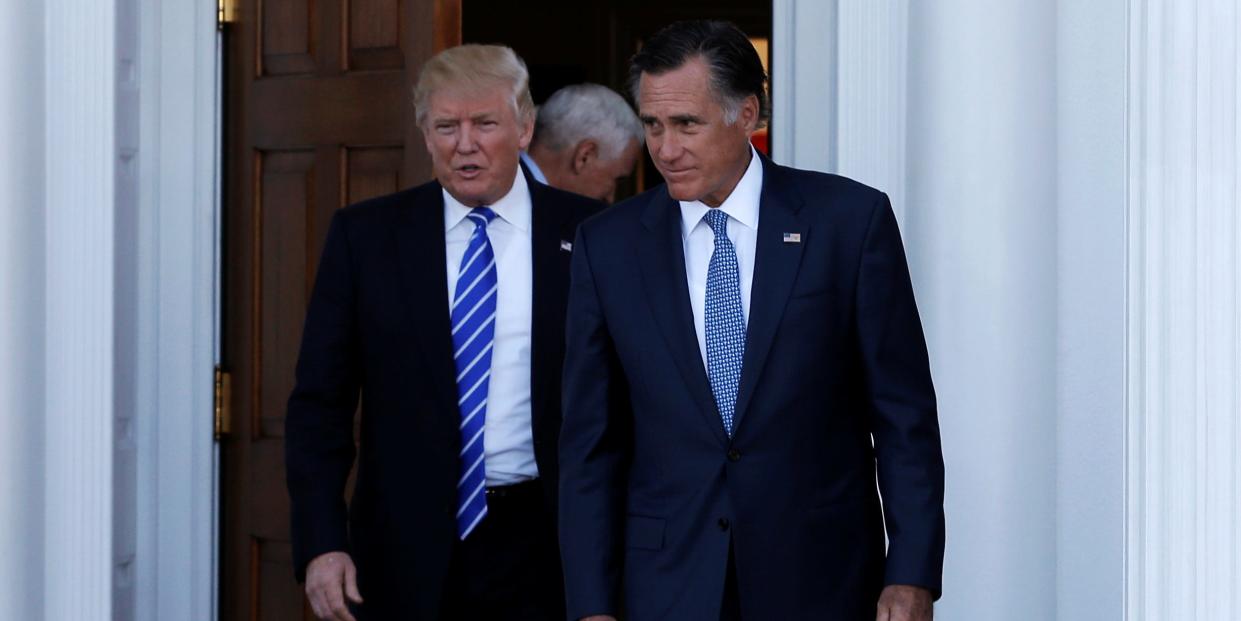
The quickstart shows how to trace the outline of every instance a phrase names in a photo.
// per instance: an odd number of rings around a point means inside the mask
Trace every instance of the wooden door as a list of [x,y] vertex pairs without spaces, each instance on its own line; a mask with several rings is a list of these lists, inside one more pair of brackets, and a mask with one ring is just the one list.
[[412,86],[422,63],[437,50],[460,42],[460,0],[240,0],[237,22],[227,26],[225,56],[225,113],[224,366],[232,375],[232,433],[222,442],[221,618],[228,621],[312,619],[312,614],[293,575],[282,443],[285,403],[291,389],[306,305],[323,239],[333,211],[347,204],[428,180],[431,167],[412,113]]

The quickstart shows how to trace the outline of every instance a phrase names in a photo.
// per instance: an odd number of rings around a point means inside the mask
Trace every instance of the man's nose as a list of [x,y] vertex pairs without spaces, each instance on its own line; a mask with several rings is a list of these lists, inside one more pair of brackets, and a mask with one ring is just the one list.
[[656,153],[657,157],[664,163],[669,163],[675,161],[681,154],[683,150],[677,139],[674,136],[668,135],[663,137],[658,145]]
[[471,153],[477,150],[476,131],[471,124],[467,123],[462,125],[458,135],[458,139],[456,145],[456,151],[459,153]]

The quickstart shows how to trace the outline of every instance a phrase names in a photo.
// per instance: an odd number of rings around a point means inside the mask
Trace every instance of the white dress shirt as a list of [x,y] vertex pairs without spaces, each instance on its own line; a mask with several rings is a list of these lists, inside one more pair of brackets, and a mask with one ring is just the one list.
[[549,185],[545,175],[535,160],[525,151],[520,151],[520,160],[525,163],[533,178],[537,181],[545,185]]
[[[527,183],[519,168],[509,193],[488,207],[498,215],[486,228],[495,256],[498,282],[495,328],[484,428],[484,462],[487,486],[511,484],[538,477],[538,470],[534,455],[531,419],[531,354],[533,261],[531,236],[532,204]],[[475,226],[467,217],[471,210],[443,190],[449,309],[453,302],[461,262]]]
[[[754,269],[763,174],[760,158],[751,146],[751,158],[747,169],[731,193],[717,209],[728,215],[727,235],[736,249],[743,316],[747,326],[750,313],[750,299]],[[688,287],[699,347],[705,368],[707,363],[705,324],[705,304],[708,270],[714,247],[714,233],[705,219],[706,212],[712,208],[699,201],[680,201],[682,220],[682,237]]]

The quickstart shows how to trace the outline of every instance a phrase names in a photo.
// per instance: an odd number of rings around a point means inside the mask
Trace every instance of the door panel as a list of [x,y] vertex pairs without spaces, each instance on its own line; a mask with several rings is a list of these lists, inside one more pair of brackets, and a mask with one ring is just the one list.
[[305,310],[324,236],[333,211],[347,204],[420,183],[429,178],[430,162],[415,124],[410,95],[419,67],[435,50],[460,42],[459,0],[241,0],[239,20],[226,31],[225,196],[225,368],[233,374],[233,434],[222,443],[221,619],[230,620],[285,620],[311,617],[300,587],[293,579],[287,493],[284,482],[283,445],[285,403],[290,392]]

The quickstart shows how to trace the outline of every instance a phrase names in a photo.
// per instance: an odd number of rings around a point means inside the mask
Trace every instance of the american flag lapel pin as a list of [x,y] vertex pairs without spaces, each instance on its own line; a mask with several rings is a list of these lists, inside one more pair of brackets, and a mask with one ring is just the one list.
[[783,243],[801,243],[801,233],[796,233],[784,232],[783,235]]
[[560,250],[567,252],[572,252],[572,243],[565,240],[560,240]]

